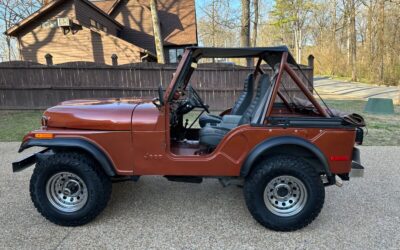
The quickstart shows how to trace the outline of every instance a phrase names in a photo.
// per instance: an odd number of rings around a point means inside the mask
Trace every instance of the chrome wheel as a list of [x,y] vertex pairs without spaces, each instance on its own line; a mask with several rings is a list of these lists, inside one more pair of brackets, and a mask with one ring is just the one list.
[[46,194],[48,199],[53,206],[59,210],[63,212],[68,212],[68,213],[77,211],[84,207],[87,202],[88,196],[88,191],[85,182],[77,175],[73,173],[67,172],[60,172],[55,174],[47,181],[46,188]]
[[268,210],[274,214],[279,216],[286,217],[298,214],[304,207],[307,201],[307,190],[305,186],[302,181],[295,177],[286,175],[276,177],[269,182],[268,183],[264,191],[264,201],[266,206]]

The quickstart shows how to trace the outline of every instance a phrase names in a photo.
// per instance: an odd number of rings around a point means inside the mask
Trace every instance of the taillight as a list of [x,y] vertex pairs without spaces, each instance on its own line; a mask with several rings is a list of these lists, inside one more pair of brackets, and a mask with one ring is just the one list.
[[336,156],[336,155],[334,156],[330,156],[330,161],[348,161],[351,159],[347,156],[344,156],[340,155]]

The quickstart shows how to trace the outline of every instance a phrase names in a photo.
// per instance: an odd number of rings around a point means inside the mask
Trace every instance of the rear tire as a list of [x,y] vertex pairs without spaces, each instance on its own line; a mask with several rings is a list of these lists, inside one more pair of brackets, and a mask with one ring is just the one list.
[[77,226],[86,224],[95,218],[106,206],[110,198],[112,186],[111,181],[102,170],[96,167],[96,163],[90,158],[83,154],[71,152],[58,152],[37,163],[30,181],[30,192],[32,201],[39,212],[48,220],[56,224],[64,226]]
[[325,195],[324,186],[320,177],[313,167],[301,158],[285,155],[278,155],[260,162],[246,178],[244,188],[244,193],[246,204],[254,219],[267,228],[278,231],[292,231],[300,229],[311,223],[318,215],[323,207]]

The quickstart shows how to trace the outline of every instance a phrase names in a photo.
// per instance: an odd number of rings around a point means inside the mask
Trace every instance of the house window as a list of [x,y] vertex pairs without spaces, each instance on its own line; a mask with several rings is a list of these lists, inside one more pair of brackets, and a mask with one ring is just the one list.
[[90,19],[90,23],[91,27],[93,27],[99,30],[101,30],[105,32],[109,31],[108,30],[107,27],[106,27],[102,24],[92,19]]
[[41,25],[42,28],[56,28],[58,26],[57,21],[58,20],[48,20],[44,22]]
[[169,62],[172,63],[178,63],[182,57],[184,50],[183,48],[180,48],[176,49],[169,49]]

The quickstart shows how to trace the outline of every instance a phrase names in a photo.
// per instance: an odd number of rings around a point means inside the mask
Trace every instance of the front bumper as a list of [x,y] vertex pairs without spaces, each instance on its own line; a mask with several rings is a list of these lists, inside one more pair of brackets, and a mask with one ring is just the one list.
[[360,155],[360,151],[358,148],[354,148],[353,151],[352,159],[351,170],[349,174],[349,177],[363,177],[364,175],[364,168],[361,164]]
[[39,160],[46,156],[44,153],[48,152],[50,150],[46,149],[27,157],[22,160],[17,162],[13,162],[12,165],[13,172],[19,172],[29,167],[34,164]]

